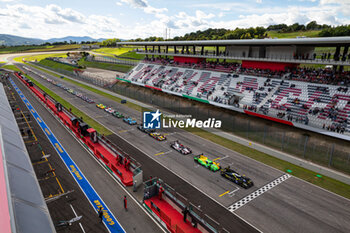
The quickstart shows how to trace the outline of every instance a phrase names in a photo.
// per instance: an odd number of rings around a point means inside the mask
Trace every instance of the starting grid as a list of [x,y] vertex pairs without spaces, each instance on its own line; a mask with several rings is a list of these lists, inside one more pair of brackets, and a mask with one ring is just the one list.
[[33,116],[57,152],[71,174],[81,189],[96,212],[101,206],[103,213],[103,221],[109,232],[114,233],[124,233],[126,232],[103,201],[80,170],[60,143],[29,102],[21,91],[13,81],[12,79],[9,79],[12,85],[23,101],[31,112]]
[[269,190],[286,180],[292,176],[288,174],[285,174],[271,182],[252,193],[238,201],[232,205],[228,207],[229,212],[233,212],[251,201]]

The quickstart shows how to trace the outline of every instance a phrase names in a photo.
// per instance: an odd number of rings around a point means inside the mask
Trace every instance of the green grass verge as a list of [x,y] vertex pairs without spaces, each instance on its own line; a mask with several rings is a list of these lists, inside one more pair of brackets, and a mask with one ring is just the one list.
[[93,62],[82,60],[81,60],[77,63],[81,66],[96,68],[98,68],[103,69],[116,71],[125,73],[132,69],[133,67],[134,66],[116,64],[105,63],[97,62]]
[[25,53],[34,52],[40,52],[51,51],[70,50],[77,49],[81,47],[81,45],[79,44],[67,44],[67,45],[39,46],[16,46],[10,47],[0,48],[0,54],[15,53],[20,53],[27,52]]
[[45,54],[31,55],[27,55],[14,58],[14,61],[21,62],[23,62],[23,58],[26,61],[30,61],[39,62],[44,59],[48,57],[67,57],[67,54],[65,53],[53,53],[51,54]]
[[137,54],[137,53],[133,51],[131,51],[124,53],[119,55],[119,56],[124,57],[134,58],[137,59],[141,60],[145,58],[145,55],[143,54]]
[[71,72],[75,69],[79,68],[77,67],[76,67],[64,64],[50,60],[44,59],[40,61],[39,64],[41,64],[45,66],[51,67],[55,69],[61,69],[66,70]]
[[294,32],[284,33],[280,33],[276,31],[270,31],[268,32],[268,36],[274,38],[293,38],[305,36],[306,37],[318,37],[318,35],[320,31],[318,30],[311,30],[309,31],[302,31]]
[[[202,130],[188,128],[187,131],[215,143],[246,156],[280,170],[284,172],[291,170],[294,176],[316,185],[323,188],[347,198],[350,198],[350,185],[341,182],[326,176],[316,177],[317,173],[313,172],[309,170],[285,161],[274,157],[262,152],[258,151],[254,149],[237,143],[223,137],[218,136],[209,132]],[[69,79],[64,79],[66,80],[87,89],[92,91],[105,97],[119,102],[121,99],[83,84],[77,82]],[[127,106],[138,111],[142,111],[142,107],[136,104],[131,103],[127,103]]]
[[135,48],[129,47],[123,47],[119,48],[105,48],[95,49],[91,51],[101,53],[106,53],[116,55],[118,56],[122,54],[133,50]]
[[17,72],[21,72],[20,71],[15,65],[5,65],[0,68],[2,68],[12,70]]
[[[54,99],[59,102],[67,109],[71,109],[74,115],[79,117],[83,117],[84,122],[85,122],[90,126],[92,127],[101,134],[107,135],[111,135],[113,133],[107,129],[103,126],[75,107],[67,101],[62,98],[54,92],[44,86],[33,78],[27,75],[24,75],[29,79],[36,85],[49,95]],[[13,65],[13,66],[7,68],[11,69],[15,71],[20,71],[17,67]]]

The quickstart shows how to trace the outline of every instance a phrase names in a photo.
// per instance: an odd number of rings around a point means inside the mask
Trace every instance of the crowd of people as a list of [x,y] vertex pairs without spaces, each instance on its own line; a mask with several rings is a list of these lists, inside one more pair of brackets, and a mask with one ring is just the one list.
[[300,81],[315,83],[348,86],[350,85],[350,72],[348,71],[337,72],[332,69],[320,68],[314,68],[300,67],[291,69],[287,69],[284,71],[275,71],[268,69],[248,68],[244,68],[238,63],[218,62],[214,61],[194,63],[186,63],[176,62],[169,58],[148,58],[144,61],[165,65],[168,65],[182,67],[186,67],[196,69],[204,69],[216,71],[224,71],[236,75],[240,74],[249,75],[260,77],[273,78]]

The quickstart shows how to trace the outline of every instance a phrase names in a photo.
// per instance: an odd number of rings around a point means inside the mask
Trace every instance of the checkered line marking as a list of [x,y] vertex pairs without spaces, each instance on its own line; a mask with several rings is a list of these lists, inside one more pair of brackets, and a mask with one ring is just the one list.
[[279,184],[291,177],[291,175],[287,174],[285,174],[271,182],[252,193],[245,197],[228,207],[229,212],[233,212],[239,208],[243,206],[254,199],[266,192]]

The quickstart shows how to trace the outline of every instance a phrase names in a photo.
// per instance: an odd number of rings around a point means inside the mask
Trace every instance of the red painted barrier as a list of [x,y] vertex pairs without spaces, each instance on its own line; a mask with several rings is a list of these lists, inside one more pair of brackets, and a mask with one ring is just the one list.
[[249,111],[245,110],[244,111],[245,113],[249,115],[258,117],[273,121],[288,125],[293,126],[294,126],[292,122],[277,118],[272,117],[265,115],[254,112]]
[[147,85],[144,86],[146,87],[160,91],[162,91],[162,89],[160,88],[155,87]]

